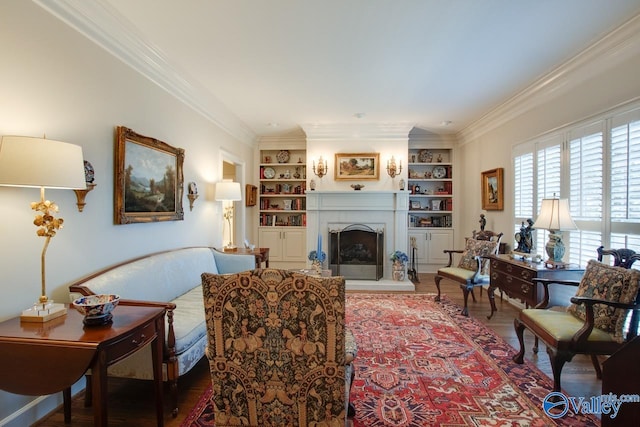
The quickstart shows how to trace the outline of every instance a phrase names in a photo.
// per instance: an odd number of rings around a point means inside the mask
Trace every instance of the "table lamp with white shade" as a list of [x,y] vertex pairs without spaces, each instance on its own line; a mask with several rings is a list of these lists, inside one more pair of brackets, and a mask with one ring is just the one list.
[[562,238],[561,231],[576,230],[577,227],[570,215],[569,204],[567,199],[563,199],[555,198],[555,193],[553,198],[542,200],[540,213],[532,227],[536,229],[544,229],[550,232],[548,241],[545,247],[548,258],[547,264],[556,267],[561,267],[565,265],[562,260],[565,252],[565,247]]
[[0,142],[0,186],[31,187],[40,188],[40,202],[31,202],[31,208],[37,212],[34,223],[38,228],[36,235],[46,238],[41,255],[41,294],[37,303],[30,309],[23,311],[21,319],[25,321],[44,322],[67,313],[63,304],[55,304],[47,297],[46,290],[45,257],[50,240],[63,225],[64,219],[55,217],[59,207],[53,202],[45,199],[45,188],[56,189],[86,189],[83,154],[80,146],[58,141],[39,138],[19,136],[3,136]]
[[237,251],[237,247],[233,243],[233,232],[231,226],[231,220],[233,217],[233,211],[234,209],[233,202],[242,200],[240,183],[224,180],[224,181],[216,183],[215,190],[215,200],[221,201],[225,204],[224,209],[223,218],[227,221],[229,229],[229,243],[224,247],[224,251],[231,252]]

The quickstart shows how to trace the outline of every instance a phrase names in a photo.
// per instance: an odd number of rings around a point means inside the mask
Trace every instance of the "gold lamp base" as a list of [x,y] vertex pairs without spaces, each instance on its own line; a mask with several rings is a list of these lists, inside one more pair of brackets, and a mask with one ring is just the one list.
[[30,308],[23,311],[20,317],[21,322],[40,323],[44,323],[67,314],[67,309],[64,304],[58,303],[54,303],[51,301],[44,303],[36,303]]

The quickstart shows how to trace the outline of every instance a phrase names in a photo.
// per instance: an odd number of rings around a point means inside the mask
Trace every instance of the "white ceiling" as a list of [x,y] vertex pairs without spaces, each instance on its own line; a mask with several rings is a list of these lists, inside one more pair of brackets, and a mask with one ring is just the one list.
[[640,12],[640,0],[258,0],[101,0],[120,18],[128,21],[143,42],[153,47],[182,78],[208,91],[257,135],[284,134],[297,131],[305,123],[410,123],[435,133],[450,133],[460,131]]

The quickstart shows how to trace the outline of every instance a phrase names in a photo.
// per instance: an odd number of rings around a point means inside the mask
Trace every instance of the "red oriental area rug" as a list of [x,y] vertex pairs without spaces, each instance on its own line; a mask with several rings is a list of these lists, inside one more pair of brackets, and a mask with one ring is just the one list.
[[[356,376],[351,392],[351,401],[357,409],[353,427],[396,426],[520,426],[524,427],[549,426],[600,426],[599,420],[594,417],[575,414],[571,411],[561,418],[553,420],[542,411],[542,401],[552,388],[552,381],[542,372],[525,360],[523,365],[514,364],[511,359],[515,350],[477,320],[459,315],[461,308],[445,299],[440,303],[434,302],[432,294],[347,294],[347,323],[357,339],[358,353],[355,363]],[[210,387],[181,426],[213,426]]]

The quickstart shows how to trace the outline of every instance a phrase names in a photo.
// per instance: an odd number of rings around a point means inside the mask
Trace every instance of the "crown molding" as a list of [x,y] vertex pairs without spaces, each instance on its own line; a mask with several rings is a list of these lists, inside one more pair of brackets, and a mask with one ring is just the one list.
[[88,1],[84,0],[34,0],[35,3],[79,32],[144,76],[235,138],[250,146],[255,146],[257,135],[203,86],[185,77],[186,73],[173,67],[158,48],[148,43],[121,14],[105,1],[101,0]]
[[534,108],[550,101],[596,75],[600,74],[633,56],[637,56],[640,51],[640,13],[593,44],[577,55],[546,75],[537,80],[527,88],[483,116],[459,132],[457,136],[460,145],[467,143],[508,122]]
[[336,124],[306,124],[302,126],[308,140],[340,140],[351,139],[364,140],[397,139],[408,140],[410,131],[414,128],[414,124],[406,123],[338,123]]

